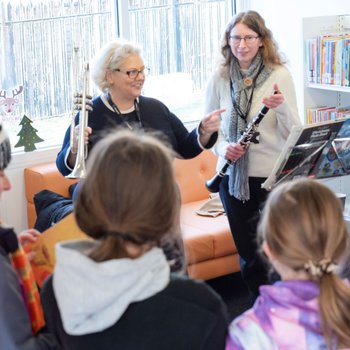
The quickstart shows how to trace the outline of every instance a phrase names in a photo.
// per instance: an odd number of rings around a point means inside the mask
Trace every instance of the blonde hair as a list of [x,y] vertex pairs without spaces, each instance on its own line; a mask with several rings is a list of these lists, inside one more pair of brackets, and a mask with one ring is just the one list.
[[90,256],[97,261],[101,261],[128,256],[125,243],[158,245],[164,237],[178,234],[178,228],[180,204],[178,188],[175,182],[172,165],[173,156],[171,149],[154,137],[141,131],[137,133],[126,130],[119,130],[108,134],[98,142],[91,152],[87,164],[87,176],[79,187],[75,210],[78,225],[88,236],[101,241],[100,246]]
[[334,273],[326,268],[316,275],[306,268],[311,261],[314,266],[322,266],[322,262],[327,261],[333,264],[341,262],[345,255],[349,242],[349,238],[340,201],[329,188],[315,180],[307,179],[300,179],[277,186],[270,194],[264,208],[258,228],[258,237],[266,242],[275,258],[280,262],[296,271],[303,270],[309,272],[310,278],[317,281],[320,287],[319,308],[322,324],[323,333],[328,344],[332,345],[335,340],[340,346],[350,346],[350,288]]
[[261,53],[264,65],[267,66],[276,65],[280,65],[284,63],[284,61],[279,52],[277,42],[274,40],[272,32],[266,27],[264,19],[255,11],[248,11],[246,12],[241,12],[232,18],[227,25],[221,41],[222,68],[222,72],[226,72],[232,60],[235,58],[229,44],[231,30],[239,23],[244,24],[260,36],[262,46],[258,49]]
[[107,92],[110,88],[110,84],[106,78],[106,74],[108,70],[114,70],[118,68],[125,59],[132,55],[136,55],[141,57],[141,49],[135,44],[126,40],[118,38],[105,44],[95,56],[92,60],[90,69],[91,77],[96,86],[103,92]]

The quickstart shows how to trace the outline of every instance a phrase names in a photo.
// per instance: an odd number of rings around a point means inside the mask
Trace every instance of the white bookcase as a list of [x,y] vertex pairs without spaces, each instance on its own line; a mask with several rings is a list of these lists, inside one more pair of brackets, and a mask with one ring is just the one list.
[[[306,109],[310,107],[329,106],[342,106],[350,104],[350,87],[331,85],[312,83],[307,83],[307,70],[304,68],[304,115],[306,115]],[[346,32],[350,32],[350,15],[339,15],[335,16],[325,16],[304,18],[302,22],[303,42],[318,35],[338,33]],[[303,57],[304,67],[306,62],[305,44],[304,47],[304,53]]]
[[[350,105],[350,87],[348,87],[313,83],[308,83],[307,77],[305,45],[304,43],[303,61],[305,69],[304,70],[304,95],[303,93],[304,101],[304,120],[306,123],[306,109],[311,107],[330,106],[341,106]],[[323,16],[315,17],[307,17],[302,20],[302,24],[303,42],[318,35],[338,33],[346,32],[350,32],[350,15],[344,15]],[[347,193],[346,206],[346,211],[350,213],[350,176],[345,176],[322,180],[322,182],[329,186],[336,192]]]

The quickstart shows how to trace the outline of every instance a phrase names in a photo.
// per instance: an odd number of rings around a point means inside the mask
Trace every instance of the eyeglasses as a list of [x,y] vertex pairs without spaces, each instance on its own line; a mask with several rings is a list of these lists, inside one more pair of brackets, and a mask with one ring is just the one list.
[[141,70],[140,70],[135,69],[127,71],[123,71],[117,68],[118,69],[114,69],[114,71],[117,71],[124,74],[129,75],[127,76],[131,79],[136,79],[141,73],[144,77],[145,76],[149,75],[150,71],[150,68],[146,67]]
[[259,36],[250,35],[242,36],[244,37],[234,35],[229,37],[233,42],[234,45],[239,45],[241,42],[241,40],[244,40],[247,45],[253,44],[259,37]]

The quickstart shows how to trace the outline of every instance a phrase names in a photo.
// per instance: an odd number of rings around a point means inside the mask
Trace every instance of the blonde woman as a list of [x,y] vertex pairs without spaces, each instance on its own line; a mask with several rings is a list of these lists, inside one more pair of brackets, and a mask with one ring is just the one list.
[[340,201],[328,187],[314,180],[302,179],[280,185],[270,194],[263,212],[258,232],[262,248],[272,266],[280,275],[282,280],[271,286],[260,286],[260,296],[255,303],[254,307],[233,321],[230,327],[226,349],[335,349],[350,348],[350,287],[348,282],[337,276],[349,252],[349,238]]
[[[211,148],[217,139],[217,134],[220,124],[220,114],[222,110],[210,111],[200,122],[196,128],[189,132],[180,119],[171,112],[162,102],[153,98],[142,96],[143,85],[150,70],[143,60],[140,47],[131,42],[119,38],[105,44],[96,54],[91,63],[91,76],[94,83],[101,92],[92,102],[93,111],[89,113],[88,124],[86,131],[86,138],[88,142],[89,150],[91,150],[99,139],[103,137],[104,132],[119,126],[132,130],[141,129],[160,131],[170,146],[178,156],[187,159],[195,157],[205,149]],[[64,175],[68,175],[72,170],[76,160],[78,143],[77,126],[75,132],[74,142],[70,144],[70,127],[66,132],[61,150],[58,154],[56,161],[58,170]],[[79,120],[77,115],[75,122],[78,126]]]

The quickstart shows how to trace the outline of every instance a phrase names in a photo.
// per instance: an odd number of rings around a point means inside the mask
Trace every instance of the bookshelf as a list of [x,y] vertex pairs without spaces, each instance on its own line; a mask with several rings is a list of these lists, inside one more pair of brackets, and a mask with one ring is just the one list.
[[[308,51],[306,48],[306,43],[311,39],[324,35],[334,35],[344,33],[350,33],[350,15],[335,15],[331,16],[309,17],[303,19],[302,24],[303,28],[302,28],[304,47],[304,95],[304,122],[308,124],[307,112],[307,108],[312,108],[329,106],[341,107],[350,105],[350,86],[346,86],[338,84],[337,85],[329,83],[326,84],[319,81],[310,82],[309,57]],[[315,80],[319,80],[321,74],[318,74],[318,78],[312,78]]]
[[[350,106],[350,86],[326,84],[322,83],[315,78],[314,81],[310,81],[309,63],[308,60],[309,56],[306,47],[307,41],[318,36],[331,35],[345,33],[350,33],[350,14],[335,15],[311,17],[302,18],[303,53],[303,65],[304,69],[303,86],[303,99],[304,121],[305,125],[308,121],[307,108],[325,107],[329,107],[333,106],[337,107]],[[345,176],[335,177],[327,179],[323,179],[322,182],[327,185],[336,192],[342,192],[347,194],[347,206],[349,209],[350,195],[350,176]],[[348,70],[350,66],[350,61],[349,63]]]

